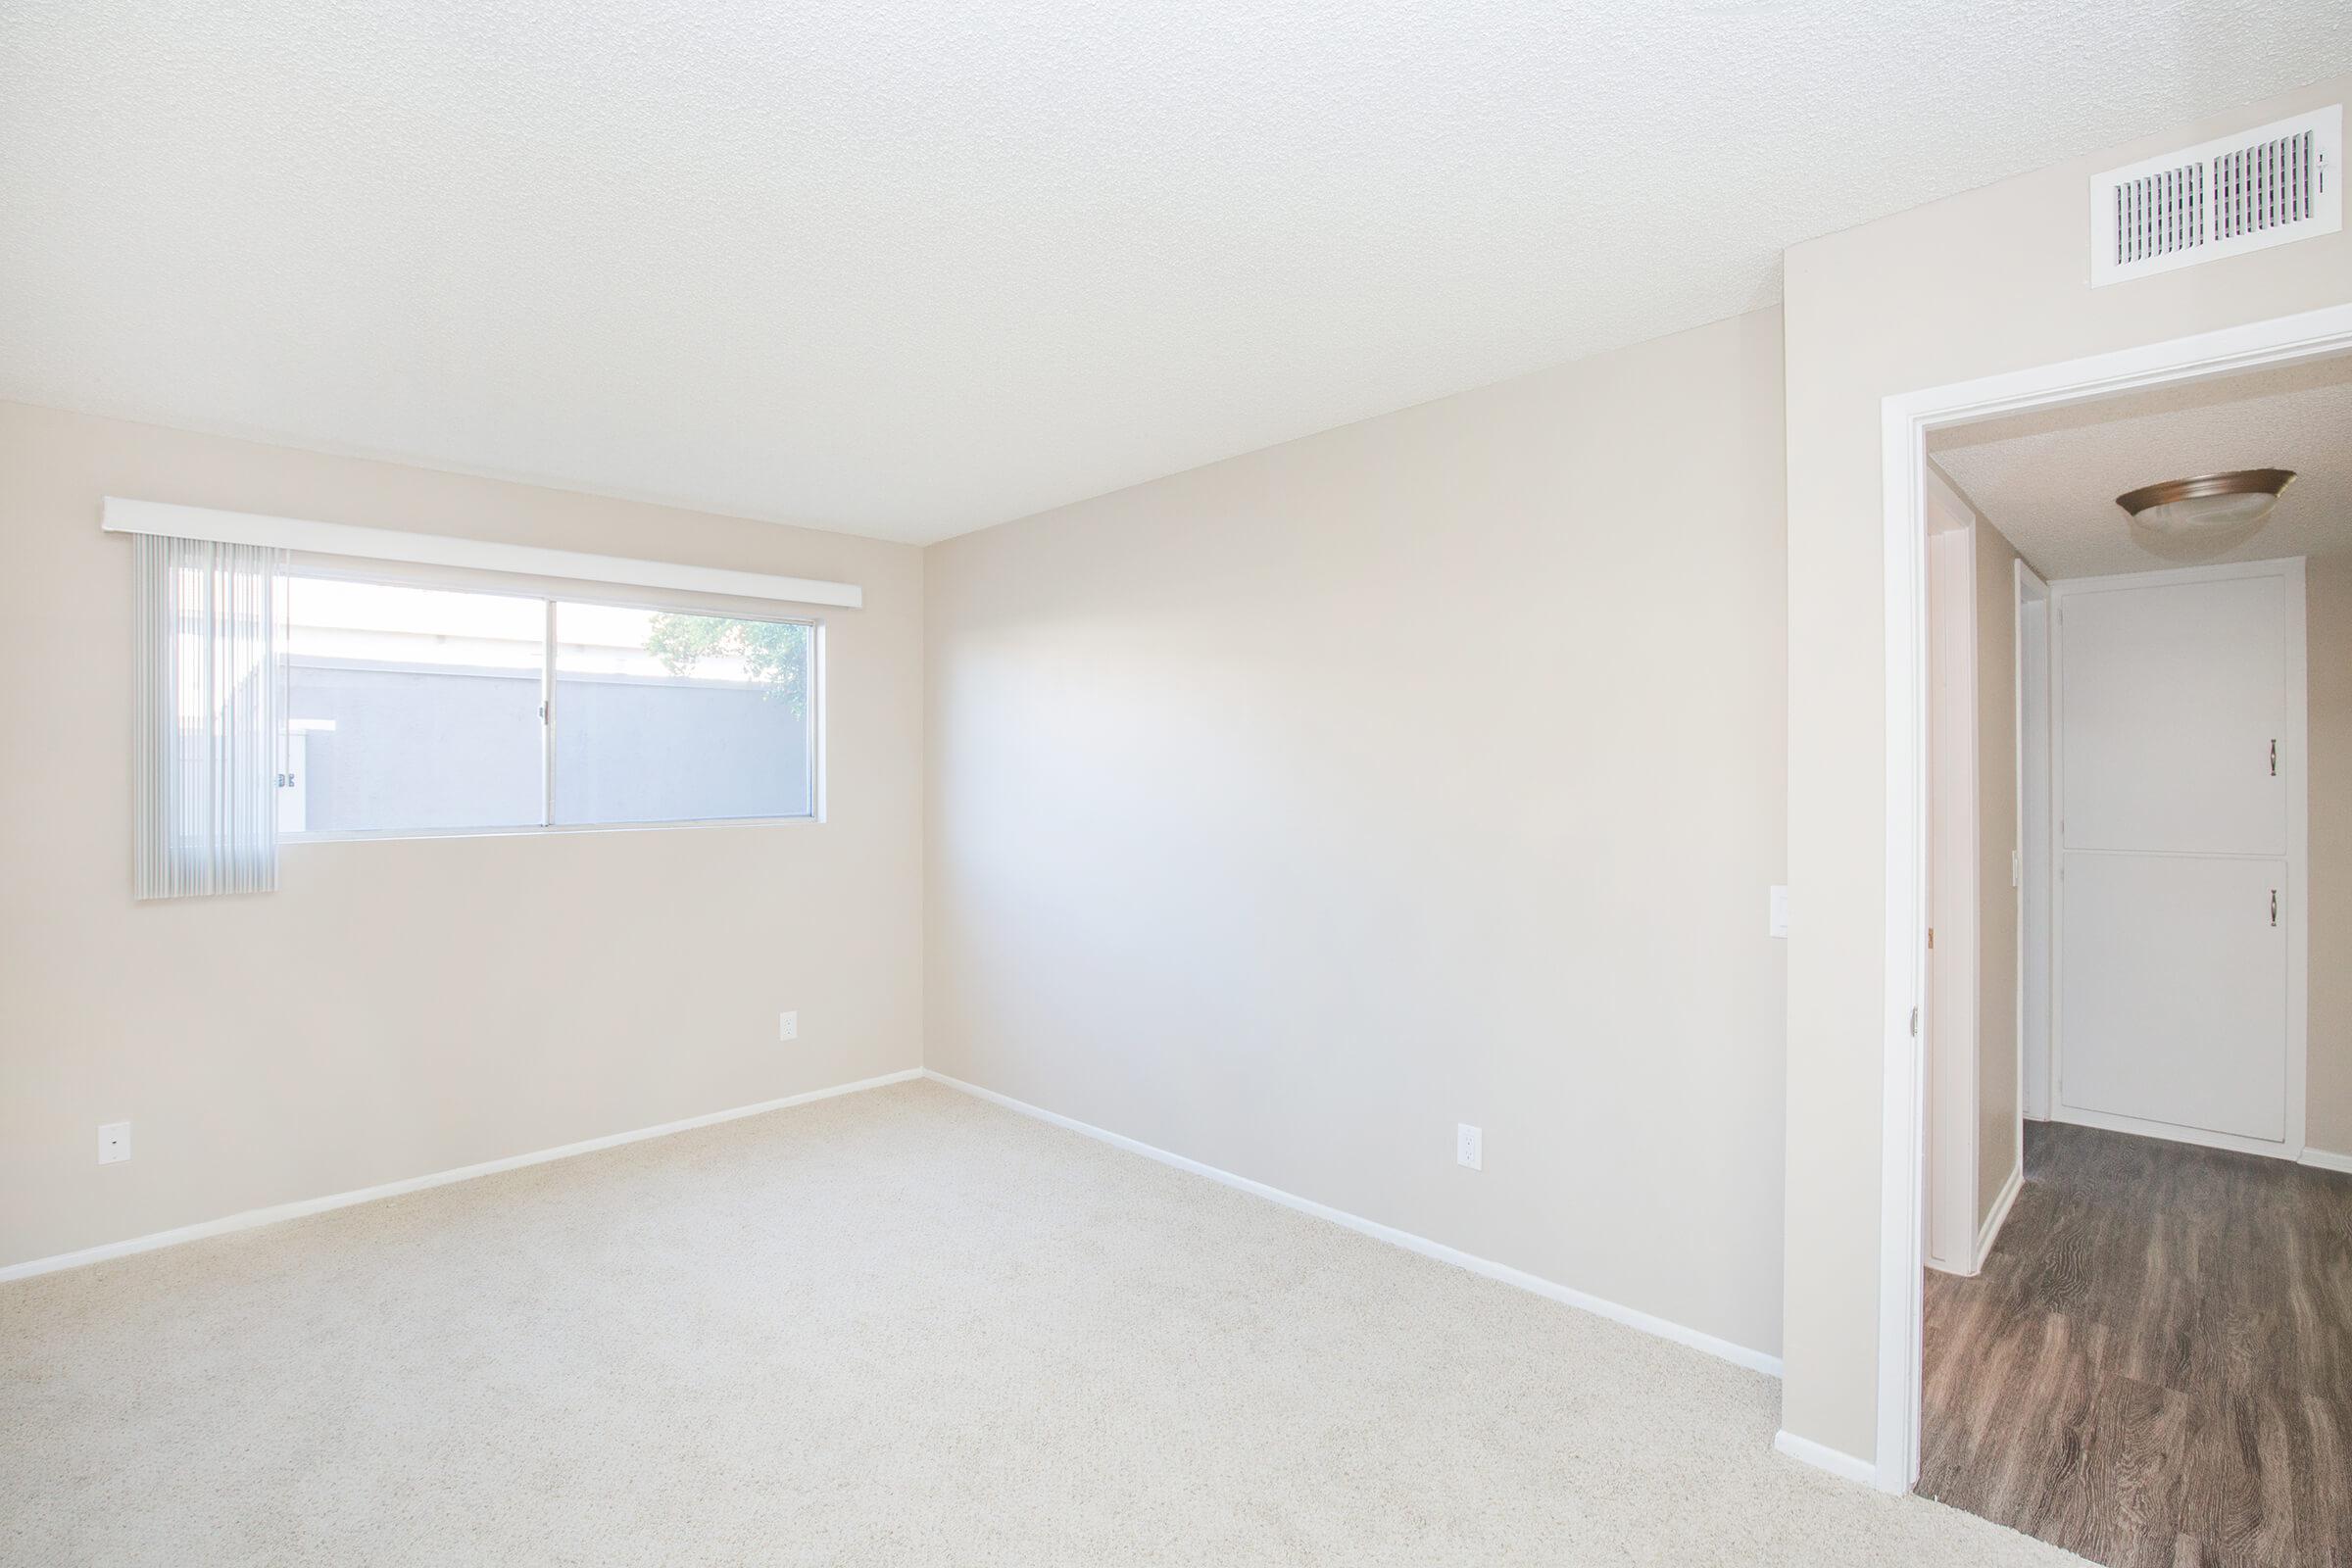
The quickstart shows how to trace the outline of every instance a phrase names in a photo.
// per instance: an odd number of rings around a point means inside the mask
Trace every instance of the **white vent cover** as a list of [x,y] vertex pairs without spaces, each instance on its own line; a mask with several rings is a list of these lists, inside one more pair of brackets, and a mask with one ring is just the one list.
[[2102,173],[2090,182],[2091,285],[2099,286],[2341,230],[2342,224],[2342,105],[2338,105]]

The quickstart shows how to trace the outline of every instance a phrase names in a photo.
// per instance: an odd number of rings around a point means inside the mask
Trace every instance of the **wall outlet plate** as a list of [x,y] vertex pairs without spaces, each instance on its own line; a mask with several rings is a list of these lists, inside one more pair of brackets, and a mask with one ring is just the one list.
[[1789,902],[1788,888],[1785,885],[1773,885],[1770,889],[1768,916],[1768,934],[1777,939],[1786,939],[1788,935]]
[[99,1131],[99,1144],[98,1160],[100,1164],[126,1161],[131,1157],[131,1123],[127,1121],[101,1124]]
[[785,1042],[796,1041],[798,1037],[797,1011],[782,1011],[779,1013],[778,1040]]
[[1467,1124],[1457,1124],[1457,1163],[1473,1170],[1483,1170],[1483,1131],[1478,1127]]

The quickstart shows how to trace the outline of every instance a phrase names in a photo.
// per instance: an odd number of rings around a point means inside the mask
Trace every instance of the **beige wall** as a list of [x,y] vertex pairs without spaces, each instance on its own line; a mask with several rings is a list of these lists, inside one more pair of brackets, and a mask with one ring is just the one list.
[[[1343,428],[933,547],[930,554],[929,1064],[937,1070],[1765,1352],[1778,1350],[1782,946],[1767,935],[1767,887],[1781,879],[1784,765],[1781,339],[1772,311]],[[1456,1167],[1455,1122],[1485,1128],[1485,1171]]]
[[1884,575],[1880,446],[1882,399],[1895,394],[2352,300],[2352,233],[2321,238],[2093,291],[2087,285],[2087,177],[2099,170],[2346,97],[2352,78],[2344,78],[1798,246],[1787,258],[1789,645],[1789,865],[1797,918],[1789,947],[1784,1425],[1794,1435],[1866,1459],[1876,1447],[1883,1037],[1889,993],[1885,958],[1886,775]]
[[[12,751],[0,778],[0,1266],[282,1202],[346,1191],[908,1068],[920,1064],[922,556],[910,548],[0,404],[0,731]],[[868,608],[828,613],[830,819],[822,824],[290,845],[276,894],[137,905],[129,896],[129,541],[98,531],[105,494],[857,581]],[[96,1126],[133,1120],[133,1160],[97,1166]],[[798,1007],[802,1040],[778,1044],[775,1014]]]
[[2020,1159],[2018,998],[2020,910],[2011,858],[2020,842],[2017,786],[2015,549],[1980,513],[1973,528],[1975,546],[1978,804],[1978,1141],[1976,1212],[1980,1234]]
[[2310,876],[2307,1147],[2352,1158],[2352,556],[2311,560],[2306,566],[2309,738],[2309,870]]

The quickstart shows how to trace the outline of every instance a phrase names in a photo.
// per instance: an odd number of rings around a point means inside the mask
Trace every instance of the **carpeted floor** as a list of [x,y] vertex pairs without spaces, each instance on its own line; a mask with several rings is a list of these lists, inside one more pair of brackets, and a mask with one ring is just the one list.
[[2079,1559],[1935,1502],[1882,1496],[1773,1453],[1779,1390],[1770,1380],[925,1083],[908,1084],[0,1288],[0,1560],[10,1564],[2042,1564]]

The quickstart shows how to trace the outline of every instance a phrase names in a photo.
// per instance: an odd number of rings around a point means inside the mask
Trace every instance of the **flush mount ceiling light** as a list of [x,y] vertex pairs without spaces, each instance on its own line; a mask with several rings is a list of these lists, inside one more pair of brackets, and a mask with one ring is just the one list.
[[2217,473],[2151,484],[2116,497],[2117,505],[2130,514],[2135,526],[2168,535],[2209,534],[2230,530],[2251,531],[2267,518],[2286,484],[2296,476],[2291,469],[2260,468]]

